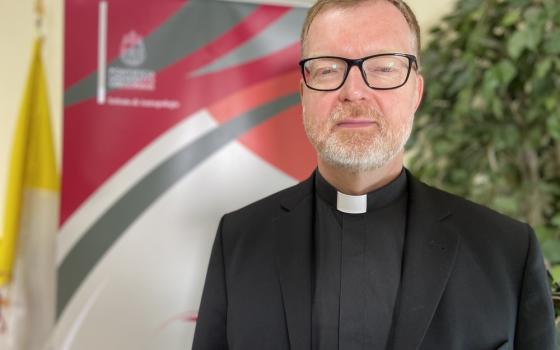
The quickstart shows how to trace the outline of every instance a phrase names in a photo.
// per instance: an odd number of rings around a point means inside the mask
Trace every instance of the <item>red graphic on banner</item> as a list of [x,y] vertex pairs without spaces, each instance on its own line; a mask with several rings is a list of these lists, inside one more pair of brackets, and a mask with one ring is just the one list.
[[[290,8],[274,6],[257,6],[252,12],[221,35],[183,58],[156,72],[156,88],[152,91],[120,89],[108,91],[107,100],[131,101],[145,98],[151,101],[169,100],[177,105],[171,109],[138,108],[108,104],[98,105],[94,95],[65,108],[63,179],[61,217],[62,223],[104,182],[136,154],[163,133],[201,109],[213,106],[211,113],[223,122],[222,118],[234,118],[236,114],[223,115],[217,112],[219,103],[230,111],[246,111],[259,105],[298,92],[299,80],[297,63],[300,49],[297,37],[291,45],[241,64],[206,74],[193,76],[193,72],[215,61],[253,39],[288,12]],[[314,153],[305,138],[301,124],[300,106],[293,106],[241,137],[239,141],[269,163],[289,175],[300,180],[308,176],[315,163]],[[142,11],[129,12],[127,7],[117,2],[109,2],[108,63],[118,56],[122,37],[132,29],[144,37],[160,27],[186,3],[173,1],[149,5]],[[96,66],[97,31],[88,29],[87,31],[67,30],[67,47],[73,48],[66,52],[66,72],[65,85],[80,84],[78,80],[89,74],[95,74]],[[85,18],[86,23],[98,20],[96,3]],[[74,28],[83,27],[76,23],[76,12],[67,13],[68,25]],[[204,33],[186,33],[186,35],[204,35]],[[84,11],[84,6],[75,12]]]
[[[239,141],[267,161],[296,179],[304,179],[310,174],[316,163],[316,155],[314,150],[310,147],[302,127],[301,112],[301,107],[298,105],[284,111],[278,115],[253,129],[239,139]],[[299,86],[300,76],[299,71],[295,71],[269,80],[233,94],[210,107],[209,111],[222,123],[227,121],[231,118],[250,110],[258,106],[274,100],[281,96],[289,95],[294,93],[294,86]]]

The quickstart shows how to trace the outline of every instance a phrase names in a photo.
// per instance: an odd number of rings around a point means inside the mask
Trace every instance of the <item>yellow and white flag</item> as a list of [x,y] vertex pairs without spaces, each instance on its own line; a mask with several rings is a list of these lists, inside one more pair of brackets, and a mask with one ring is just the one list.
[[56,165],[44,71],[41,56],[41,40],[37,39],[34,45],[32,60],[19,113],[9,167],[4,218],[0,233],[0,350],[41,350],[49,336],[54,324],[55,312],[55,246],[58,223],[59,189],[59,179]]

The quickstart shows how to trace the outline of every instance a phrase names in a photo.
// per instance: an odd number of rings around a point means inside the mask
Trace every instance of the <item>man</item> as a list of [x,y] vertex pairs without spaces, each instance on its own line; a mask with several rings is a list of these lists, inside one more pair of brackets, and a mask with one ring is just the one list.
[[420,49],[419,27],[413,13],[402,0],[319,0],[309,12],[302,34],[302,69],[301,96],[305,130],[318,155],[318,169],[307,181],[224,216],[221,220],[212,252],[193,344],[193,350],[213,349],[303,349],[486,350],[553,350],[555,342],[553,312],[543,261],[536,238],[530,227],[480,206],[422,184],[403,168],[403,149],[411,131],[414,114],[422,97],[423,79],[419,72],[418,54]]

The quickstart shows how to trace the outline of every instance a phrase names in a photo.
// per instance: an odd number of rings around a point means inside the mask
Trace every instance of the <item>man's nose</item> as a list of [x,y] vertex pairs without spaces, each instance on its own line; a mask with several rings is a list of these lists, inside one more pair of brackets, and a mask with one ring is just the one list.
[[340,89],[339,98],[342,100],[351,101],[355,101],[364,99],[371,90],[367,85],[364,79],[360,70],[358,66],[353,66],[348,73],[346,80]]

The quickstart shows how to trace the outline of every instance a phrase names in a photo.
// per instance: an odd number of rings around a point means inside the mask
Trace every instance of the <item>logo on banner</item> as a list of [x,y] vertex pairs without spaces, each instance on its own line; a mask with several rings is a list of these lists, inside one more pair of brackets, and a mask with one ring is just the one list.
[[155,71],[151,70],[138,68],[145,62],[147,55],[147,50],[142,36],[132,29],[122,37],[120,45],[120,60],[126,67],[110,67],[108,73],[108,84],[110,89],[144,90],[151,91],[155,90],[156,80]]
[[132,30],[123,36],[120,46],[120,58],[123,63],[129,66],[136,67],[143,64],[146,58],[146,49],[143,38],[136,31]]

